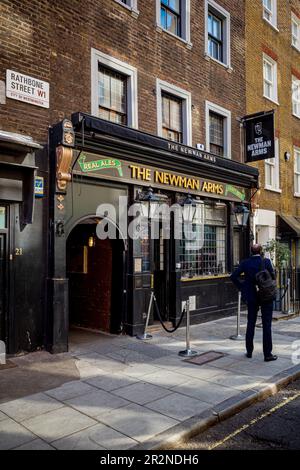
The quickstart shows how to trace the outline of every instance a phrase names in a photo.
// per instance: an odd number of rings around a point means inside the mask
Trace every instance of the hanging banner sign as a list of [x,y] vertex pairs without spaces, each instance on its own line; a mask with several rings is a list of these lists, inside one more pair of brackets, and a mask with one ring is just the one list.
[[275,142],[274,119],[274,111],[266,113],[262,113],[251,116],[247,116],[243,119],[245,131],[245,162],[247,163],[276,157],[275,156]]
[[16,100],[25,102],[29,104],[35,105],[40,107],[49,108],[49,83],[20,73],[12,70],[6,70],[6,94],[7,98],[15,99]]

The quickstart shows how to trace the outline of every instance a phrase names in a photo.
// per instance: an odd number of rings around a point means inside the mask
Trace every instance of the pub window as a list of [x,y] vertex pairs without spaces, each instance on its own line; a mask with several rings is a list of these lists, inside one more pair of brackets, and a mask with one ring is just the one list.
[[166,30],[178,36],[181,36],[181,0],[161,0],[161,26]]
[[210,111],[209,119],[210,119],[209,125],[210,143],[210,152],[220,156],[224,156],[224,117],[220,115]]
[[223,275],[227,272],[227,252],[226,248],[227,234],[226,219],[227,221],[227,209],[225,204],[219,203],[205,204],[203,208],[204,214],[201,216],[201,208],[197,210],[199,211],[193,222],[193,231],[195,235],[194,240],[185,239],[184,233],[180,244],[180,259],[182,274],[182,278],[191,278],[195,277]]
[[231,112],[213,103],[206,101],[206,143],[207,151],[222,157],[231,158]]
[[209,12],[208,17],[208,51],[210,56],[215,59],[221,62],[223,61],[223,29],[222,20],[215,16],[213,13]]
[[273,59],[268,56],[264,54],[263,59],[263,66],[264,88],[264,97],[276,103],[277,103],[278,99],[277,84],[277,63]]
[[162,93],[162,136],[167,139],[181,143],[183,142],[182,121],[182,101],[181,99],[166,93]]
[[167,139],[187,145],[192,145],[192,119],[191,112],[192,104],[191,93],[170,83],[157,79],[156,84],[157,108],[157,127],[158,135]]
[[293,111],[293,115],[299,118],[300,118],[300,81],[298,78],[294,77],[292,77],[292,101]]
[[277,137],[275,140],[275,153],[274,158],[270,158],[265,160],[265,189],[279,191],[280,183],[280,178],[279,177],[280,173],[279,150],[279,140]]
[[6,227],[6,207],[0,207],[0,229],[5,229]]
[[126,111],[127,107],[126,103],[127,95],[127,88],[126,84],[127,78],[123,75],[119,73],[101,66],[99,66],[99,117],[119,124],[127,125],[127,113]]
[[263,0],[263,18],[269,23],[276,28],[277,26],[277,0]]
[[205,52],[209,57],[230,68],[230,14],[222,7],[213,0],[206,0],[206,29]]
[[295,194],[296,196],[300,196],[300,148],[294,148],[294,188]]
[[300,18],[298,18],[293,12],[292,15],[291,19],[292,39],[292,45],[297,49],[300,51]]
[[137,69],[134,67],[102,52],[92,48],[91,51],[91,99],[92,115],[117,123],[126,125],[134,128],[138,128]]

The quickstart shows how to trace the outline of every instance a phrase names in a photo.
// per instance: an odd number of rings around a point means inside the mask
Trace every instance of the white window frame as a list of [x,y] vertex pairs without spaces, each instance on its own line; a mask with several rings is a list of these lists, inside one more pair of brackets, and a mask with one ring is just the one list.
[[[263,12],[263,19],[274,28],[278,31],[277,26],[277,0],[271,0],[272,6],[270,11],[266,5],[265,6],[264,0],[262,0]],[[271,17],[271,20],[266,17],[266,12],[268,12]]]
[[[292,77],[292,114],[296,117],[300,119],[300,81],[297,77],[293,76]],[[294,109],[295,105],[298,110],[298,113],[297,110],[296,113]],[[294,91],[294,87],[297,87],[297,92]],[[298,99],[297,97],[298,94]]]
[[156,83],[157,105],[157,128],[158,136],[163,137],[162,120],[162,93],[165,92],[178,98],[182,99],[182,120],[183,144],[190,146],[192,145],[192,104],[191,93],[183,89],[164,81],[157,79]]
[[[297,171],[297,160],[298,156],[300,159],[300,148],[298,147],[294,147],[294,196],[296,197],[300,197],[300,172]],[[299,182],[297,183],[296,184],[296,179]]]
[[[279,139],[275,137],[275,153],[274,158],[270,158],[265,160],[265,189],[267,190],[281,193],[280,184],[280,154]],[[273,184],[269,184],[267,181],[267,172],[266,170],[268,166],[272,168],[273,174],[273,176],[272,180]]]
[[138,128],[138,96],[137,73],[137,69],[130,65],[100,51],[93,48],[91,50],[91,115],[99,117],[99,93],[98,76],[99,64],[109,68],[126,76],[127,76],[127,127]]
[[231,138],[232,140],[231,131],[231,111],[224,108],[209,101],[205,101],[205,106],[206,131],[206,148],[207,152],[210,152],[210,111],[220,115],[225,118],[224,125],[224,154],[223,158],[231,159]]
[[133,14],[131,15],[137,18],[139,14],[139,12],[137,6],[137,0],[126,0],[126,3],[124,3],[120,0],[113,0],[116,2],[127,9]]
[[[291,41],[292,47],[293,47],[300,52],[300,18],[298,18],[292,11],[291,18],[291,29],[292,43]],[[293,34],[293,24],[294,22],[297,26],[297,36],[296,38]],[[297,40],[295,45],[293,39]]]
[[[230,69],[231,67],[231,20],[230,13],[227,11],[213,0],[205,0],[205,56],[209,57],[212,60]],[[208,15],[209,11],[211,11],[222,20],[224,33],[225,33],[223,41],[223,55],[224,61],[222,62],[209,55],[208,40]]]
[[[263,54],[263,97],[267,99],[278,105],[278,90],[277,63],[276,61],[266,54]],[[265,76],[265,62],[267,62],[272,68],[272,82],[268,81]],[[265,82],[268,82],[268,84],[272,85],[273,92],[271,97],[267,96],[265,93]]]
[[191,38],[190,17],[191,13],[190,6],[190,0],[182,0],[181,11],[181,36],[176,35],[162,27],[161,22],[161,0],[156,0],[156,30],[160,32],[163,31],[169,34],[175,38],[179,39],[186,43],[189,48],[192,48]]

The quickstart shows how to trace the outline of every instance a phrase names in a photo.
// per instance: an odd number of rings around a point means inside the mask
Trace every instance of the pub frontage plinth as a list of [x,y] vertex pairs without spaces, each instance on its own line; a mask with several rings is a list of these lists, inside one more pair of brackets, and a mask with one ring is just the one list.
[[[49,253],[47,347],[52,352],[66,351],[68,347],[68,330],[71,325],[117,334],[121,332],[131,335],[139,334],[143,331],[150,294],[154,290],[163,319],[176,323],[181,314],[183,302],[190,300],[192,324],[233,314],[237,304],[237,294],[229,279],[229,274],[242,257],[248,254],[249,240],[249,226],[243,231],[236,223],[234,213],[237,206],[249,207],[252,189],[258,185],[258,170],[235,161],[217,156],[82,113],[75,113],[65,129],[66,122],[58,123],[50,129],[50,216]],[[141,195],[149,194],[150,187],[156,201],[161,201],[171,212],[169,230],[165,226],[163,213],[142,216],[138,236],[129,235],[135,219],[132,208],[139,204],[141,215],[147,209],[145,200]],[[195,209],[190,226],[194,237],[177,237],[178,222],[174,220],[173,208],[188,197],[195,201]],[[115,235],[104,238],[98,235],[106,230]],[[152,232],[152,221],[157,229],[156,237]],[[158,321],[154,311],[150,322]],[[186,224],[183,218],[179,224]]]

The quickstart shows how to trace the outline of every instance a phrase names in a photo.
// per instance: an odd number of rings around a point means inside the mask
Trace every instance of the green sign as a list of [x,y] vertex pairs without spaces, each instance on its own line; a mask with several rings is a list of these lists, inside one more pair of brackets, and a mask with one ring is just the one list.
[[86,161],[86,155],[82,154],[79,159],[78,162],[82,171],[83,172],[87,173],[89,172],[102,170],[109,169],[115,169],[117,170],[120,177],[123,177],[122,164],[119,160],[115,159],[103,159],[91,161]]
[[225,196],[227,196],[229,192],[230,193],[235,196],[242,201],[244,201],[246,197],[245,193],[241,191],[235,187],[231,185],[226,185],[225,194]]

